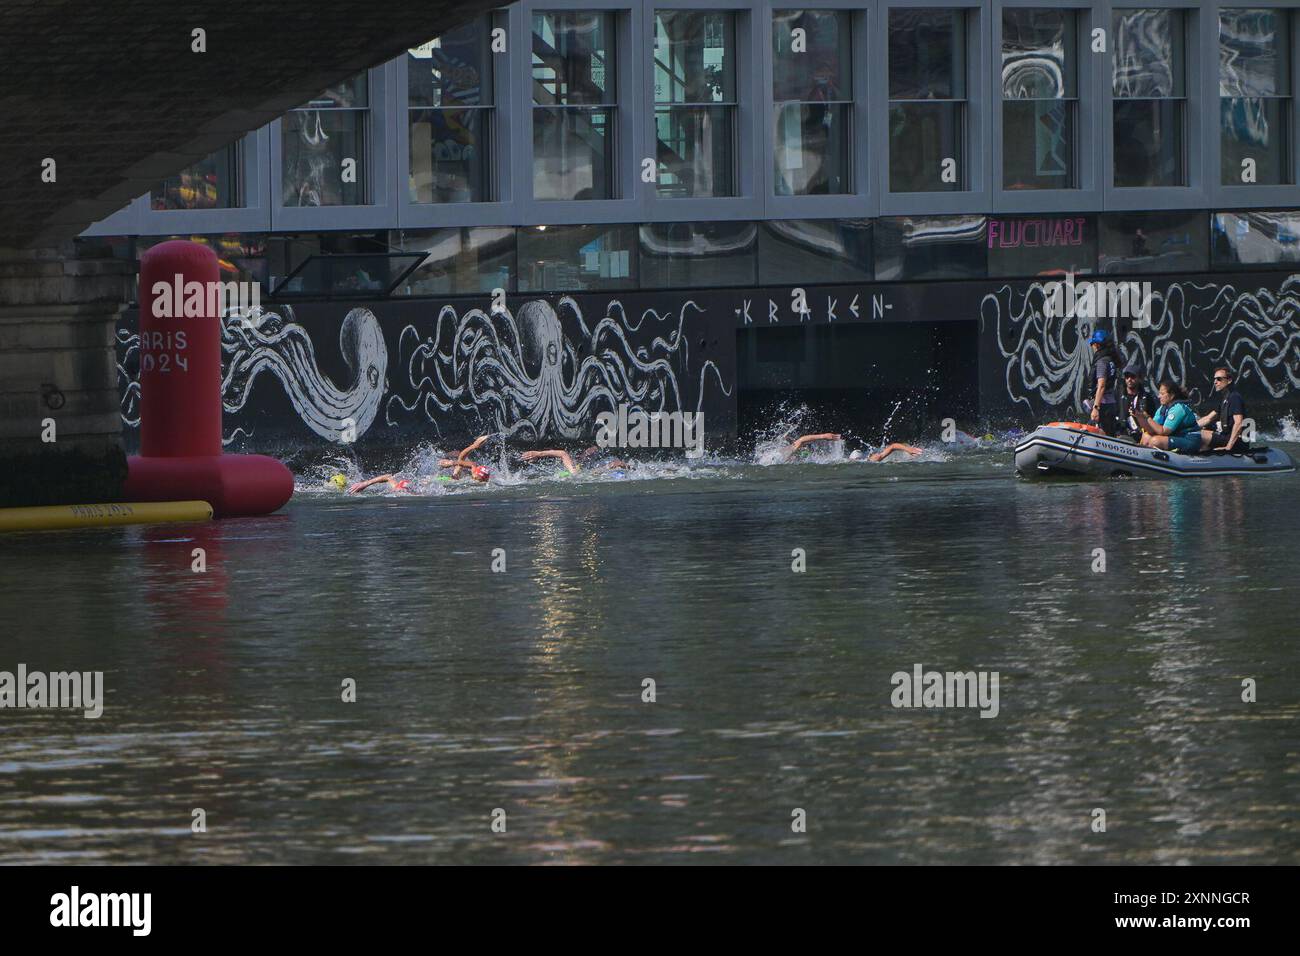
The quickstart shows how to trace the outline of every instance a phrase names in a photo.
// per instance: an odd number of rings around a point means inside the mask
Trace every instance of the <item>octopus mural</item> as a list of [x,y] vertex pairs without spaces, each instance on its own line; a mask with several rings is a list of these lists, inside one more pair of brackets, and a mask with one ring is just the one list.
[[[388,352],[378,320],[368,308],[354,308],[345,315],[339,331],[339,349],[350,374],[341,387],[321,372],[313,343],[305,328],[295,322],[292,307],[283,307],[280,312],[255,310],[247,315],[233,315],[222,320],[223,375],[221,380],[224,412],[237,413],[244,409],[255,381],[265,372],[279,382],[301,421],[315,434],[335,443],[353,434],[364,434],[376,417],[386,385]],[[138,427],[140,384],[131,370],[137,366],[139,335],[127,329],[118,329],[118,375],[123,423]],[[227,445],[246,429],[237,427],[222,440]]]
[[[1153,284],[1150,327],[1128,331],[1119,345],[1126,358],[1141,357],[1150,381],[1170,377],[1197,392],[1208,394],[1208,368],[1222,362],[1236,370],[1240,381],[1257,383],[1276,400],[1300,390],[1300,275],[1291,275],[1274,288],[1239,290],[1234,284],[1160,280],[1164,290]],[[983,297],[980,311],[981,329],[991,332],[1004,365],[1006,394],[1010,401],[1035,413],[1044,406],[1079,411],[1091,370],[1091,351],[1087,341],[1096,324],[1095,320],[1049,315],[1043,305],[1047,296],[1043,283],[1035,282],[1020,292],[1009,284]]]
[[[406,412],[418,410],[435,425],[443,414],[455,410],[476,416],[484,425],[507,436],[575,438],[589,431],[597,413],[625,404],[650,412],[685,410],[677,370],[689,370],[689,347],[683,330],[689,314],[704,311],[693,301],[685,302],[674,316],[647,308],[636,321],[629,318],[620,302],[610,301],[605,314],[591,328],[574,298],[561,297],[554,308],[545,300],[525,301],[513,315],[508,309],[469,309],[460,314],[449,304],[439,311],[433,334],[422,337],[412,324],[401,330],[400,343],[413,399],[392,395],[387,402],[390,423]],[[712,372],[724,394],[730,394],[714,362],[706,360],[701,367],[697,409],[704,400],[705,378]],[[628,339],[647,322],[667,323],[661,333],[651,335],[648,344],[635,345]],[[567,315],[579,332],[576,344],[565,335],[560,315]]]

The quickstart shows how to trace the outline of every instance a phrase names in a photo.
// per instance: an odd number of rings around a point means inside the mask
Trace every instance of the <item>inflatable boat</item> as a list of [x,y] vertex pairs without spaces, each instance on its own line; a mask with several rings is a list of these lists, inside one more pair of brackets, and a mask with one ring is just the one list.
[[1292,459],[1282,450],[1255,445],[1243,453],[1214,452],[1186,454],[1142,446],[1127,439],[1107,437],[1097,426],[1070,422],[1054,422],[1039,427],[1015,447],[1015,467],[1018,475],[1028,479],[1063,476],[1154,478],[1173,478],[1286,473],[1296,470]]

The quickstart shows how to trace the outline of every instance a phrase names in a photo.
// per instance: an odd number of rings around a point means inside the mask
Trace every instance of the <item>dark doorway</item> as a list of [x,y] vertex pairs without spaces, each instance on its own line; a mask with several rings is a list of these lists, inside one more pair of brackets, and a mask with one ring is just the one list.
[[867,442],[916,439],[944,418],[954,418],[960,427],[978,417],[978,330],[976,321],[749,327],[737,331],[738,381],[738,436],[744,444],[781,426],[817,431],[839,431]]

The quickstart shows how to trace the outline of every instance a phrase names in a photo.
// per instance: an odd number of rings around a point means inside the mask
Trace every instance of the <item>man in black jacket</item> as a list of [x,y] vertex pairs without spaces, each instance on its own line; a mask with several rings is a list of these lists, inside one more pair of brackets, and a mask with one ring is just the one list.
[[1233,386],[1234,378],[1230,369],[1225,366],[1214,368],[1213,379],[1215,392],[1220,404],[1218,408],[1197,419],[1200,426],[1215,426],[1202,431],[1202,449],[1221,449],[1229,451],[1245,451],[1247,443],[1242,437],[1246,412],[1243,399]]
[[1158,405],[1157,400],[1146,385],[1144,364],[1141,357],[1135,355],[1124,368],[1123,373],[1124,386],[1120,398],[1120,433],[1135,440],[1139,440],[1142,433],[1135,414],[1140,408],[1147,416],[1154,416]]

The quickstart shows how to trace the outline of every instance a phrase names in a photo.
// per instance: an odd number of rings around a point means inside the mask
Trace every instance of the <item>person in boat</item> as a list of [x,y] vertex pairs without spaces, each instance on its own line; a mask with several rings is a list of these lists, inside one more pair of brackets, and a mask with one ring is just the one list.
[[1137,421],[1136,412],[1140,409],[1149,417],[1155,414],[1158,408],[1158,402],[1146,385],[1144,363],[1138,355],[1127,363],[1123,371],[1124,387],[1120,403],[1120,434],[1139,442],[1143,432]]
[[1207,450],[1244,451],[1247,445],[1242,436],[1246,413],[1244,401],[1234,387],[1234,377],[1230,369],[1220,365],[1213,370],[1214,389],[1219,400],[1219,407],[1198,419],[1198,424],[1202,426],[1202,448]]
[[1201,448],[1202,437],[1195,413],[1188,402],[1186,393],[1180,385],[1172,380],[1166,379],[1160,382],[1158,390],[1160,406],[1153,418],[1141,409],[1134,413],[1142,432],[1141,444],[1145,446],[1191,454]]
[[1088,379],[1091,390],[1091,397],[1083,402],[1083,407],[1088,413],[1092,422],[1100,427],[1109,436],[1115,436],[1119,425],[1117,393],[1119,358],[1109,333],[1103,329],[1097,329],[1090,335],[1089,344],[1092,351],[1091,372]]

